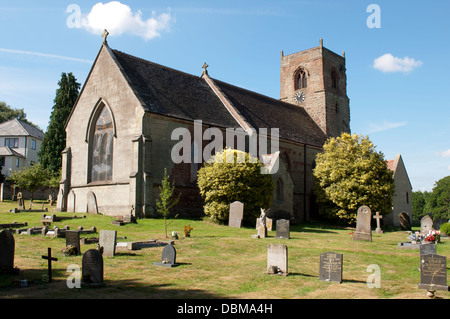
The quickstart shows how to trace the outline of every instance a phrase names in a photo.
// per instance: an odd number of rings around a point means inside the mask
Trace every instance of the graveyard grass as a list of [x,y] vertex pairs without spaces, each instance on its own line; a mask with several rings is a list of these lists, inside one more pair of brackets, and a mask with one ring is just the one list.
[[[0,298],[152,298],[173,299],[218,298],[292,299],[297,298],[314,299],[376,299],[381,298],[426,299],[426,290],[417,289],[420,281],[419,264],[419,250],[398,249],[397,243],[407,241],[409,236],[405,231],[394,230],[379,234],[372,233],[373,242],[352,241],[353,228],[347,228],[313,222],[291,225],[290,239],[276,239],[274,231],[269,231],[266,239],[254,239],[250,236],[257,233],[255,227],[234,228],[198,220],[175,219],[169,220],[168,233],[178,231],[181,235],[174,245],[177,251],[177,268],[156,267],[152,263],[160,261],[163,247],[155,247],[132,251],[117,251],[115,257],[104,257],[104,287],[68,289],[66,280],[72,273],[66,271],[69,265],[81,265],[82,256],[65,256],[60,252],[65,246],[65,239],[45,237],[38,235],[15,235],[15,257],[14,266],[20,269],[19,275],[0,275]],[[128,237],[117,242],[157,239],[165,240],[164,219],[140,219],[137,223],[118,226],[111,224],[112,217],[94,214],[86,214],[86,218],[55,222],[49,227],[70,225],[70,230],[82,226],[86,229],[96,226],[97,230],[117,230],[117,237]],[[319,281],[319,254],[330,251],[343,254],[343,283]],[[266,275],[268,245],[278,243],[288,245],[288,276]],[[9,201],[0,203],[0,223],[27,222],[29,226],[41,226],[41,212],[8,213],[17,204]],[[368,288],[367,279],[374,273],[367,271],[368,265],[377,264],[381,270],[381,288]],[[46,255],[48,246],[52,248],[52,255],[59,260],[53,263],[53,283],[45,283],[48,262],[40,257]],[[437,254],[450,256],[450,240],[444,238],[437,248]],[[11,288],[11,281],[25,279],[32,284],[26,288]],[[184,226],[193,226],[191,237],[183,238]],[[450,292],[436,291],[436,297],[450,299]],[[82,253],[97,247],[97,244],[81,245]],[[81,237],[98,237],[98,234],[82,234]],[[58,213],[57,216],[72,216],[73,213]],[[47,206],[50,215],[54,207]]]

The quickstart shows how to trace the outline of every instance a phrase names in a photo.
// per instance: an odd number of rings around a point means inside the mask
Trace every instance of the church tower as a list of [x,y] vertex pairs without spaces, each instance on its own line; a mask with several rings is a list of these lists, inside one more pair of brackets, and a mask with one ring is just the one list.
[[334,137],[339,136],[342,132],[346,132],[350,133],[350,117],[349,98],[347,97],[346,84],[345,54],[339,55],[325,48],[321,38],[319,47],[317,47],[284,56],[283,51],[281,53],[280,84],[280,98],[281,100],[304,108],[311,117],[328,136]]

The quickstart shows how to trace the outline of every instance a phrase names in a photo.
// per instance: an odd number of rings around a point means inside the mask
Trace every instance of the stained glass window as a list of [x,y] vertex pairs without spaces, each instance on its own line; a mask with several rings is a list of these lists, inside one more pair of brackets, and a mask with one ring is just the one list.
[[92,156],[91,182],[106,181],[111,181],[112,179],[113,144],[113,124],[111,116],[107,108],[104,106],[96,122],[93,135]]

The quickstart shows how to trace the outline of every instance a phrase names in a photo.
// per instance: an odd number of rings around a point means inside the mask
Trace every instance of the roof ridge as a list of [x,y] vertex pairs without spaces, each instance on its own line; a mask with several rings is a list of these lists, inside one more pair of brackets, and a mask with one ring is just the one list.
[[201,76],[194,75],[190,73],[172,68],[162,64],[158,63],[142,58],[129,54],[119,50],[114,49],[110,49],[114,52],[112,53],[118,53],[143,62],[147,63],[164,68],[168,70],[178,72],[176,73],[181,73],[185,75],[197,78],[201,78]]

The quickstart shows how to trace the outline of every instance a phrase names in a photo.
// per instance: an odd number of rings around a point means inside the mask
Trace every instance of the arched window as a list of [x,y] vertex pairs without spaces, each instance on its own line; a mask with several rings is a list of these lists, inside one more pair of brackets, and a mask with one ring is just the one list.
[[307,76],[306,72],[302,69],[300,69],[297,76],[296,83],[296,89],[302,89],[307,87]]
[[279,201],[283,201],[284,199],[284,184],[281,178],[278,178],[276,185],[276,199]]
[[93,128],[93,132],[91,141],[92,145],[91,150],[91,173],[90,182],[112,181],[113,157],[113,139],[114,135],[113,128],[113,121],[109,109],[104,105],[103,105]]

